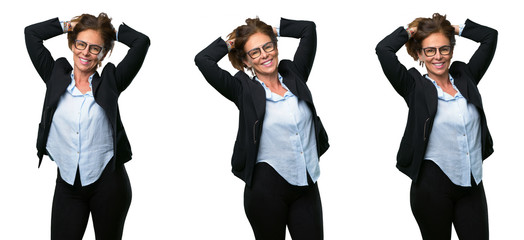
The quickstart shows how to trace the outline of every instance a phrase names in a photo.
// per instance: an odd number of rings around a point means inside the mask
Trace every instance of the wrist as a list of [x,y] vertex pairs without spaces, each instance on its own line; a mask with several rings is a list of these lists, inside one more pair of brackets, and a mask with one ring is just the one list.
[[228,40],[225,41],[229,52],[230,51],[231,51],[232,48],[233,50],[234,46],[234,40],[232,39]]
[[416,32],[414,28],[407,28],[406,31],[408,35],[408,39],[410,39],[414,36]]
[[70,21],[64,21],[63,24],[63,29],[64,33],[70,32],[74,29],[73,28]]

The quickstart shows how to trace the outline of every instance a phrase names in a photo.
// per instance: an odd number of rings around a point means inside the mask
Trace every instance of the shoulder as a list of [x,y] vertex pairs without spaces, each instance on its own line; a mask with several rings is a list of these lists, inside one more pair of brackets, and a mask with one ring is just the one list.
[[72,65],[69,62],[65,57],[60,57],[62,58],[58,58],[55,62],[55,71],[63,71],[63,73],[65,73],[70,74],[73,69]]
[[467,69],[467,64],[463,62],[459,61],[456,61],[451,64],[450,69],[449,71],[451,75],[455,77],[458,74],[466,73],[468,68]]
[[279,62],[278,70],[279,72],[280,73],[284,75],[289,74],[291,73],[296,75],[298,74],[298,70],[292,60],[284,59]]
[[113,63],[109,62],[107,62],[102,71],[102,76],[104,73],[113,72],[116,70],[116,66]]
[[68,60],[64,57],[62,57],[58,58],[56,61],[55,60],[56,64],[65,65],[71,66]]

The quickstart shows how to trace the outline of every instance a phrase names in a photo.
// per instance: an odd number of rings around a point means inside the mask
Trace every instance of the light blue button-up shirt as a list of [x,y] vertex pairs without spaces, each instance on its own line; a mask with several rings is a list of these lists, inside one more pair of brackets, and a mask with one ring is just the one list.
[[284,88],[288,91],[282,96],[272,92],[263,82],[257,79],[261,83],[265,90],[266,96],[266,108],[259,149],[258,153],[257,162],[265,162],[272,166],[289,184],[297,186],[308,186],[307,173],[315,183],[320,174],[316,140],[311,111],[305,102],[299,99],[292,93],[289,90],[282,81],[282,77],[279,74],[279,80]]
[[450,179],[454,184],[467,187],[471,185],[471,175],[477,184],[482,180],[482,165],[480,117],[477,108],[466,100],[454,84],[454,79],[450,76],[450,81],[457,92],[454,97],[446,93],[430,78],[426,74],[426,78],[434,84],[437,90],[438,98],[438,106],[425,155],[425,159],[434,161]]
[[[113,148],[113,141],[111,125],[104,111],[95,101],[92,91],[83,94],[76,88],[73,74],[71,74],[72,81],[60,99],[56,110],[53,117],[46,147],[51,159],[55,161],[58,166],[62,179],[73,186],[78,168],[80,175],[80,179],[82,186],[89,185],[97,180],[108,163],[114,155]],[[91,82],[93,75],[89,79],[90,86],[92,90]]]

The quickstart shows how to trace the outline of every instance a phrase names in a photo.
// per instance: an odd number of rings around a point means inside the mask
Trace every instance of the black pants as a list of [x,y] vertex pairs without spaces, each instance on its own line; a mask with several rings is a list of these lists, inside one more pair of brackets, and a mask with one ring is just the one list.
[[450,180],[434,162],[425,160],[422,166],[419,179],[416,183],[412,183],[410,196],[411,200],[411,207],[420,229],[424,240],[447,240],[451,239],[451,225],[453,224],[460,240],[485,240],[489,239],[487,202],[482,182],[477,186],[473,180],[472,187],[463,187],[453,184]]
[[81,240],[83,236],[88,223],[89,215],[91,212],[96,238],[98,240],[121,240],[122,236],[125,219],[131,202],[131,188],[128,176],[123,165],[117,167],[111,172],[111,161],[97,181],[87,186],[82,187],[80,183],[78,171],[74,186],[72,186],[65,182],[58,173],[53,201],[51,225],[51,240]]
[[271,166],[266,163],[256,163],[251,189],[246,186],[244,193],[244,205],[246,214],[252,227],[257,240],[281,240],[285,239],[286,224],[293,240],[319,240],[323,239],[323,229],[322,208],[318,186],[309,179],[310,186],[292,186],[276,172]]

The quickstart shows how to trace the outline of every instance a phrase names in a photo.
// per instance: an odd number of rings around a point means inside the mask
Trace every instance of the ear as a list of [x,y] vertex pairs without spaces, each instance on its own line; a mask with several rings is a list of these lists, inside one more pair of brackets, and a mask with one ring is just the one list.
[[250,60],[246,59],[243,60],[244,65],[248,68],[252,68],[252,64],[251,64]]
[[104,53],[103,51],[101,52],[97,55],[97,58],[100,62],[104,60],[107,54],[107,52]]
[[97,56],[98,62],[98,67],[101,67],[102,66],[102,62],[106,56],[107,55],[107,51],[106,53],[101,53],[103,52],[99,53]]
[[424,57],[425,57],[423,53],[421,52],[423,51],[418,51],[417,53],[419,62],[420,61],[424,61]]

